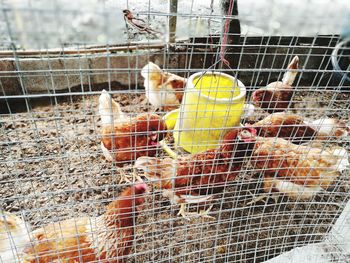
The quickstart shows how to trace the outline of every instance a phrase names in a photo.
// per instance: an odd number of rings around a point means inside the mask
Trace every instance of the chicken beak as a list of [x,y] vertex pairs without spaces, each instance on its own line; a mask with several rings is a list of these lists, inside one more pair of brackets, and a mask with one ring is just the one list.
[[147,180],[147,181],[151,182],[155,182],[159,181],[159,178],[150,176],[147,175],[147,172],[144,176]]
[[140,176],[136,175],[136,179],[135,182],[140,184],[143,183],[144,183],[144,182]]
[[157,141],[158,137],[158,134],[151,134],[150,137],[151,141]]

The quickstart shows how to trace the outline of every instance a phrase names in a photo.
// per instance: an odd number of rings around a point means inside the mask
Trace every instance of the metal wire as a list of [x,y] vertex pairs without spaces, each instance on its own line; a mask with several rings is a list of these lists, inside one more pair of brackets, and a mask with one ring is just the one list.
[[[339,146],[349,152],[349,134],[343,137],[333,134],[326,139],[296,144],[297,139],[305,139],[306,133],[295,132],[318,118],[323,125],[327,118],[335,118],[350,126],[350,90],[346,78],[349,73],[349,51],[340,35],[346,25],[349,6],[345,0],[299,2],[295,1],[238,1],[238,10],[228,11],[230,1],[178,1],[177,13],[170,12],[168,1],[112,1],[104,0],[78,1],[56,0],[49,3],[38,1],[1,1],[0,5],[0,132],[0,262],[15,262],[21,257],[24,247],[29,244],[28,233],[64,220],[72,220],[72,232],[78,232],[80,219],[88,216],[92,243],[101,244],[105,241],[97,229],[99,223],[95,218],[105,213],[107,205],[115,200],[124,189],[135,184],[138,175],[150,186],[138,216],[132,218],[134,234],[130,254],[122,256],[128,262],[303,262],[299,257],[304,256],[311,262],[347,262],[350,253],[346,226],[349,216],[349,167],[345,168],[328,184],[315,176],[316,171],[333,158],[327,151]],[[129,150],[118,145],[121,134],[103,134],[98,100],[103,89],[119,104],[125,116],[124,123],[132,123],[141,113],[154,113],[163,118],[170,110],[152,105],[152,91],[146,87],[154,84],[141,76],[142,69],[150,60],[164,71],[187,78],[198,72],[217,72],[229,74],[242,82],[246,88],[245,103],[254,103],[252,93],[282,79],[290,62],[295,56],[299,56],[299,66],[286,113],[300,116],[304,122],[291,125],[289,143],[284,149],[278,149],[278,139],[271,142],[269,156],[261,162],[261,168],[255,165],[257,156],[247,150],[240,150],[236,141],[232,148],[235,154],[244,154],[241,159],[219,155],[201,174],[201,196],[213,194],[212,199],[188,205],[189,211],[198,213],[212,206],[210,218],[194,216],[188,220],[178,215],[179,207],[157,184],[166,182],[165,167],[157,170],[163,177],[151,180],[145,176],[146,172],[134,167],[136,159],[146,151],[159,159],[169,157],[162,147],[142,144],[140,138],[149,136],[150,129],[159,136],[161,125],[152,128],[148,121],[145,130],[130,129],[122,134],[124,142],[137,141]],[[164,141],[177,155],[170,180],[172,184],[168,190],[185,192],[183,199],[197,187],[194,170],[184,175],[176,173],[187,159],[187,165],[200,170],[205,165],[183,149],[176,139],[186,132],[192,132],[190,143],[195,147],[204,142],[199,139],[206,134],[220,133],[218,140],[207,139],[207,148],[218,148],[226,130],[252,125],[270,115],[274,103],[271,99],[265,109],[257,107],[251,116],[241,116],[240,123],[226,127],[231,110],[214,107],[207,100],[187,101],[194,93],[186,89],[180,104],[166,105],[181,109],[177,126],[168,128]],[[143,25],[162,32],[165,36],[138,31],[136,27],[124,26],[123,9],[129,9],[135,18],[145,20]],[[294,182],[304,189],[293,197],[277,187],[268,187],[269,178],[286,184]],[[9,226],[9,216],[6,211],[26,222],[20,235],[25,242],[19,243],[16,234]],[[113,161],[107,161],[101,146],[103,139],[110,139]],[[169,43],[169,17],[176,17],[175,43]],[[223,30],[233,19],[240,19],[241,33]],[[313,162],[310,166],[301,167],[301,162],[309,158],[321,158],[326,155],[324,163]],[[205,113],[208,126],[187,127],[195,118],[199,122]],[[301,154],[287,160],[282,150],[290,147]],[[220,85],[212,79],[208,96],[216,96]],[[304,198],[311,187],[304,185],[312,179],[318,190],[308,198]],[[278,197],[276,203],[272,197],[264,201],[251,202],[266,193]],[[78,243],[77,252],[76,261],[84,262],[84,251]],[[234,179],[227,177],[238,161],[242,161]],[[300,163],[283,168],[283,163],[299,157]],[[194,84],[198,87],[197,92],[205,93],[206,89],[198,78]],[[114,154],[125,154],[131,151],[132,158],[118,159]],[[64,224],[55,224],[55,232],[64,233]],[[306,171],[305,179],[297,174],[297,165]],[[219,59],[224,49],[229,67]],[[217,178],[219,173],[223,181],[203,182]],[[274,124],[266,123],[259,128],[272,128]],[[280,135],[285,127],[277,125],[276,129]],[[340,65],[334,68],[335,52]],[[185,184],[175,183],[175,179],[187,180]],[[272,157],[277,165],[268,167]],[[113,120],[111,125],[118,126],[120,120]],[[339,78],[339,68],[346,77]],[[53,230],[44,228],[44,235]],[[281,176],[282,170],[291,176]],[[227,171],[219,170],[225,164]],[[232,0],[231,7],[237,2]]]

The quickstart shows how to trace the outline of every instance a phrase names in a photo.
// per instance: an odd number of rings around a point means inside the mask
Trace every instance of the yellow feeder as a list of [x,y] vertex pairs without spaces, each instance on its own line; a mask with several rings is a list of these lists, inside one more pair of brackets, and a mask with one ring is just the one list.
[[175,145],[181,147],[191,153],[197,153],[217,146],[220,140],[227,130],[235,126],[239,126],[245,100],[246,89],[242,82],[227,74],[216,72],[200,72],[190,76],[187,83],[185,92],[180,109],[168,113],[164,118],[169,129],[174,128],[173,136],[175,141]]

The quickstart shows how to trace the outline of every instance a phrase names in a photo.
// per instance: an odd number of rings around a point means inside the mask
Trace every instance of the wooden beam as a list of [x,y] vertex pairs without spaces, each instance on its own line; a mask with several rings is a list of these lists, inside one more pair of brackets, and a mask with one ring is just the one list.
[[170,16],[169,17],[169,42],[171,43],[175,43],[176,39],[176,31],[177,17],[177,13],[178,1],[176,0],[170,0],[169,5]]

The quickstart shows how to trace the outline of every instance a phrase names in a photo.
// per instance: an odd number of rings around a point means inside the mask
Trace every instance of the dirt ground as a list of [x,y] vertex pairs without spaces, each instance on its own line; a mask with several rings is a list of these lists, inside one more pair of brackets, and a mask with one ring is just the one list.
[[[1,207],[7,211],[21,213],[34,229],[50,222],[86,215],[93,216],[103,214],[105,205],[115,198],[126,185],[119,183],[121,170],[127,173],[131,171],[131,165],[126,165],[122,168],[114,167],[105,161],[99,146],[99,118],[97,112],[97,96],[82,96],[78,100],[34,108],[29,112],[1,116],[0,131],[0,189]],[[237,180],[226,187],[224,192],[213,201],[214,206],[211,214],[215,219],[203,219],[195,218],[189,221],[177,216],[178,208],[172,205],[156,190],[150,192],[144,210],[138,218],[133,253],[128,257],[129,262],[262,262],[294,247],[321,240],[339,215],[347,201],[350,184],[349,171],[341,175],[335,183],[335,187],[319,194],[309,201],[292,200],[282,197],[277,204],[270,201],[266,204],[247,205],[254,195],[261,193],[259,173],[254,175],[246,165]],[[315,90],[296,93],[293,112],[312,118],[325,116],[338,117],[349,123],[350,115],[348,106],[349,94]],[[125,94],[114,94],[115,99],[121,103],[123,111],[130,113],[149,111],[150,107],[145,102],[143,94]],[[349,141],[342,144],[349,149]],[[165,155],[160,148],[159,155]]]

